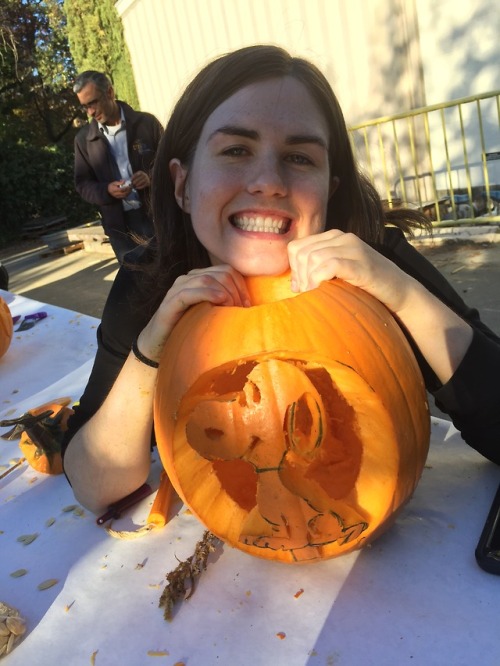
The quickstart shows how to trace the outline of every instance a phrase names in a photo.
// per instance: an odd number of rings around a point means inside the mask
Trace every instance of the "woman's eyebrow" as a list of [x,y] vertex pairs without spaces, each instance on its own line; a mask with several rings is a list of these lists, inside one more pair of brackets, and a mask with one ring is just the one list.
[[319,135],[308,134],[306,135],[292,135],[286,138],[286,144],[290,145],[309,144],[315,144],[324,149],[327,150],[328,148],[326,141]]
[[[212,132],[208,138],[208,142],[218,134],[228,135],[229,136],[239,136],[255,140],[259,140],[259,132],[251,129],[236,125],[226,125],[218,128]],[[314,144],[326,150],[328,149],[327,143],[321,136],[314,134],[299,134],[295,135],[286,136],[285,143],[289,145]]]
[[208,140],[209,141],[218,134],[222,134],[232,136],[240,136],[251,139],[256,140],[259,138],[259,134],[257,131],[248,129],[240,126],[232,125],[225,125],[215,130],[209,135]]

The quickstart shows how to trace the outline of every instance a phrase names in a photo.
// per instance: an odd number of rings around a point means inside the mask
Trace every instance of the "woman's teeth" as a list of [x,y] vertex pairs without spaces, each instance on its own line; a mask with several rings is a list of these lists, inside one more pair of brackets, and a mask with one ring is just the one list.
[[280,234],[285,233],[288,227],[289,220],[284,218],[277,218],[269,216],[250,216],[244,215],[242,216],[233,216],[231,220],[234,226],[244,231]]

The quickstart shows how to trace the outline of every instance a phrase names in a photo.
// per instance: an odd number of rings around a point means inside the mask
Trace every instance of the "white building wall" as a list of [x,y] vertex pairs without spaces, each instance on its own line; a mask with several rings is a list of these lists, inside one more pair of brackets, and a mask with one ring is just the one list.
[[425,91],[427,104],[434,104],[500,89],[500,5],[497,0],[438,0],[416,0],[421,49],[420,50],[425,82]]
[[[123,20],[126,41],[130,51],[141,108],[155,114],[164,125],[176,100],[195,73],[214,57],[242,46],[259,43],[275,43],[314,62],[331,82],[350,125],[416,108],[500,89],[500,7],[497,0],[308,0],[117,0],[116,7]],[[460,124],[455,111],[451,112],[448,146],[453,172],[453,188],[463,188],[467,178],[464,160],[468,159],[473,185],[485,184],[478,124],[474,104],[463,108],[463,120],[467,138],[467,158],[464,158]],[[388,147],[385,156],[377,155],[378,136],[372,132],[374,162],[370,165],[371,175],[383,197],[390,197],[397,177],[394,147]],[[439,113],[428,117],[433,144],[432,167],[440,177],[439,189],[447,189],[446,157]],[[494,99],[482,105],[486,154],[495,155],[500,149],[500,114]],[[404,161],[403,173],[423,174],[431,168],[422,123],[415,128],[419,162],[414,169],[410,156]],[[500,185],[500,159],[488,162],[489,184]],[[409,145],[402,144],[402,151],[410,155]]]
[[310,59],[325,73],[337,93],[348,122],[353,123],[424,104],[415,5],[414,0],[119,0],[116,7],[123,20],[126,41],[129,47],[142,109],[152,112],[165,123],[174,102],[193,75],[211,59],[230,50],[255,43],[275,43],[295,54]]

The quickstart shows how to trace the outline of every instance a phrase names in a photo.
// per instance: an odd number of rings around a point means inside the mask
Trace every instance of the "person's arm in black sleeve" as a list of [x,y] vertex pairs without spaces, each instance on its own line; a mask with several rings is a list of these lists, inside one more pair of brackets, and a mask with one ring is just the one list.
[[117,199],[111,196],[108,191],[108,184],[115,180],[111,167],[108,163],[110,159],[106,152],[106,147],[103,145],[94,147],[93,150],[98,151],[101,162],[100,169],[106,168],[108,174],[107,178],[99,179],[88,152],[87,147],[86,133],[82,132],[76,136],[74,143],[74,180],[75,188],[79,195],[88,203],[100,206],[117,204]]
[[70,417],[62,445],[63,458],[69,443],[82,426],[96,413],[109,393],[129,354],[132,343],[147,322],[148,315],[140,311],[137,304],[137,281],[141,279],[139,272],[122,267],[115,278],[106,302],[101,323],[97,331],[97,341],[98,347],[92,370],[84,392],[75,408],[75,413]]
[[450,417],[455,426],[469,445],[494,462],[500,464],[500,366],[500,337],[481,321],[478,311],[468,306],[440,272],[407,241],[401,231],[390,229],[385,247],[378,249],[406,272],[421,282],[426,288],[466,321],[473,329],[473,336],[471,344],[457,370],[446,384],[442,385],[417,349],[413,347],[423,374],[427,389],[434,397],[438,408]]

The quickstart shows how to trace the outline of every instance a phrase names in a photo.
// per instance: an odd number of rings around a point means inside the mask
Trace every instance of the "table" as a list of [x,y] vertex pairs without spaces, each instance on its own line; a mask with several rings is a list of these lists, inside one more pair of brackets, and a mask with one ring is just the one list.
[[[391,530],[366,549],[324,563],[287,565],[260,560],[223,545],[215,550],[191,597],[177,608],[172,622],[166,622],[157,604],[169,572],[192,553],[205,530],[180,502],[173,507],[173,517],[166,526],[129,541],[112,538],[87,510],[65,510],[77,504],[65,476],[42,476],[24,464],[0,481],[0,600],[18,608],[29,624],[26,636],[3,662],[6,666],[51,665],[141,666],[147,664],[199,666],[310,666],[332,664],[344,666],[465,665],[499,666],[500,660],[499,602],[500,578],[482,571],[475,562],[474,550],[500,477],[498,468],[465,445],[448,421],[433,418],[431,451],[420,484]],[[14,315],[46,310],[49,316],[29,331],[15,336],[10,350],[0,362],[0,419],[66,394],[77,400],[87,380],[95,350],[95,331],[98,320],[0,291]],[[113,524],[113,529],[133,531],[144,525],[153,499],[151,494]],[[17,443],[0,440],[0,465],[20,456]],[[155,459],[149,482],[158,486],[160,466]],[[38,537],[28,546],[18,541],[18,536],[37,533]],[[37,586],[50,578],[58,582],[42,592]],[[27,574],[15,579],[9,574],[23,567]]]

